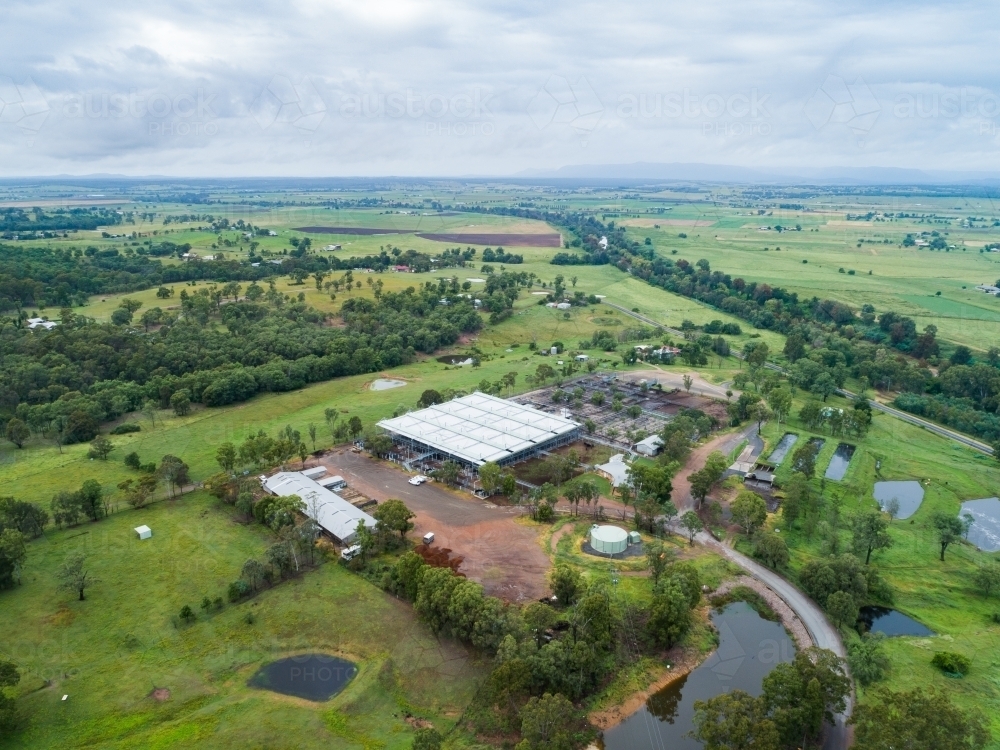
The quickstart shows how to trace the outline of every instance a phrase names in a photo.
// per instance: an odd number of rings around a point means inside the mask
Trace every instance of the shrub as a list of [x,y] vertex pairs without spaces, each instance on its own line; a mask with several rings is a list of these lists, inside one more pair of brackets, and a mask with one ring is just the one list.
[[140,432],[142,427],[136,423],[122,423],[111,430],[109,434],[116,435]]
[[944,672],[948,674],[962,676],[966,675],[971,669],[971,660],[966,656],[953,652],[936,652],[932,659],[931,664]]
[[437,730],[431,727],[421,727],[415,734],[412,746],[412,750],[439,750],[442,746],[442,736]]
[[188,605],[184,605],[180,611],[179,615],[182,621],[188,623],[192,622],[196,619],[196,615],[192,608]]
[[137,452],[132,452],[124,457],[124,464],[131,469],[138,470],[142,467],[140,458]]
[[244,579],[238,579],[229,585],[227,593],[230,602],[235,602],[247,596],[251,593],[251,587]]

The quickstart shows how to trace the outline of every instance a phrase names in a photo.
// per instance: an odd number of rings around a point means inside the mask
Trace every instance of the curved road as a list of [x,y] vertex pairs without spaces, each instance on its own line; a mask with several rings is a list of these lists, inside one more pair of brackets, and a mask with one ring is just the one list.
[[[765,584],[781,597],[802,621],[815,645],[831,651],[846,660],[846,651],[837,628],[831,624],[817,604],[783,577],[736,551],[720,543],[704,531],[697,536],[697,541],[714,550],[742,568],[748,573]],[[824,750],[843,750],[849,747],[851,742],[850,732],[845,723],[852,713],[853,696],[849,696],[845,713],[836,716],[835,724],[830,727],[824,742]]]

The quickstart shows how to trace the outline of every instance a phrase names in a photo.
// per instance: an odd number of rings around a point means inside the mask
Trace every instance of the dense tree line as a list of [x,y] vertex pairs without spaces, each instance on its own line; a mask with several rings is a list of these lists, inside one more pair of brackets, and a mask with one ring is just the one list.
[[[176,393],[183,391],[187,400],[217,406],[245,400],[262,391],[285,391],[330,378],[376,371],[411,361],[417,352],[429,352],[455,342],[461,333],[479,330],[482,320],[465,294],[449,292],[444,305],[436,285],[380,295],[378,300],[350,298],[342,308],[344,327],[328,326],[325,315],[274,290],[251,285],[243,297],[223,304],[222,289],[204,288],[191,295],[181,294],[182,312],[179,316],[154,308],[152,330],[131,324],[131,311],[123,307],[120,323],[97,323],[64,310],[62,324],[49,333],[5,327],[0,333],[0,373],[5,383],[0,415],[8,434],[12,423],[69,442],[93,439],[99,423],[142,408],[148,401],[167,409]],[[501,297],[506,308],[518,289],[503,286],[505,280],[499,276],[487,298]],[[215,319],[226,325],[226,331],[211,324]],[[239,290],[229,289],[235,299]]]
[[33,305],[45,307],[81,306],[90,295],[132,292],[173,283],[209,280],[222,283],[262,281],[282,275],[298,275],[303,279],[310,275],[364,268],[382,272],[395,265],[406,265],[418,271],[465,265],[474,260],[475,249],[451,248],[434,257],[413,250],[383,249],[379,255],[341,259],[308,253],[308,246],[298,242],[289,255],[269,260],[255,255],[253,247],[247,260],[221,259],[167,265],[158,258],[183,255],[191,250],[191,244],[149,240],[144,244],[119,248],[22,248],[0,243],[0,312]]
[[29,210],[15,207],[0,209],[0,232],[8,233],[13,232],[57,231],[70,230],[94,230],[101,226],[113,226],[122,224],[125,215],[114,210],[102,208],[58,208],[47,212],[37,207]]
[[[636,646],[652,650],[670,647],[684,635],[691,622],[691,610],[701,598],[699,574],[688,564],[674,563],[667,552],[660,546],[652,604],[642,606],[619,603],[603,583],[587,586],[577,571],[565,566],[557,566],[549,577],[557,604],[534,603],[520,608],[484,594],[481,586],[453,573],[450,569],[430,566],[417,554],[409,551],[390,565],[374,564],[367,575],[379,578],[384,589],[413,602],[416,613],[436,632],[450,635],[495,656],[495,666],[470,713],[479,729],[486,732],[520,732],[527,742],[523,748],[571,747],[577,717],[570,701],[579,701],[599,687]],[[540,744],[532,734],[531,713],[542,702],[557,700],[562,699],[563,714],[557,725],[564,736],[558,744]],[[637,633],[641,643],[625,643],[625,632]]]
[[[283,269],[269,264],[256,267],[233,260],[166,265],[146,254],[122,252],[115,248],[101,250],[91,246],[85,249],[22,248],[0,244],[0,312],[32,305],[55,307],[84,305],[90,295],[130,292],[172,283],[211,279],[221,281],[263,279],[281,274]],[[164,241],[150,247],[161,255],[188,252],[190,245]]]

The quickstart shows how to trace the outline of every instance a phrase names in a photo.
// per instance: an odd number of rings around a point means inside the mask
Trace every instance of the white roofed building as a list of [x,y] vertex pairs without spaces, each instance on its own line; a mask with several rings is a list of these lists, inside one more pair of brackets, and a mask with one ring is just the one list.
[[625,485],[629,484],[629,477],[628,473],[630,466],[626,463],[624,454],[617,454],[610,457],[608,462],[594,467],[595,471],[609,480],[613,487]]
[[637,453],[646,456],[655,456],[663,449],[663,442],[659,435],[652,435],[634,444]]
[[377,521],[372,517],[332,491],[301,472],[279,472],[266,479],[263,483],[264,488],[270,493],[277,496],[297,495],[304,502],[306,515],[315,520],[320,527],[342,544],[349,545],[354,542],[359,521],[364,522],[365,526],[374,529]]
[[527,458],[541,450],[547,450],[572,441],[579,437],[581,425],[567,418],[479,392],[390,419],[379,421],[378,426],[391,436],[395,442],[407,444],[411,449],[453,460],[475,469],[487,462],[510,464]]

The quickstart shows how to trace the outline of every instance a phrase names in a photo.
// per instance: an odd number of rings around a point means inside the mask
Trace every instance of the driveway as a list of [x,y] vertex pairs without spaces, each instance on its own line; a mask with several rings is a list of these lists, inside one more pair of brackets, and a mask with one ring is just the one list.
[[695,508],[695,501],[690,491],[690,474],[703,468],[709,455],[716,450],[727,455],[743,442],[748,440],[754,447],[754,456],[758,455],[763,449],[763,441],[757,434],[757,424],[753,422],[736,432],[720,435],[693,450],[686,461],[684,466],[675,476],[672,481],[673,488],[672,497],[680,515]]
[[486,593],[510,601],[536,600],[550,593],[546,577],[551,564],[540,543],[541,530],[514,520],[522,513],[519,508],[498,506],[483,500],[447,489],[432,481],[419,486],[409,485],[410,475],[391,464],[374,460],[367,455],[342,450],[324,455],[310,464],[325,466],[329,473],[343,476],[351,488],[380,502],[391,498],[402,500],[416,515],[411,538],[417,539],[427,532],[435,532],[435,546],[452,550],[453,555],[464,557],[458,571],[484,586]]
[[[726,395],[726,387],[711,383],[705,379],[701,373],[693,370],[687,373],[681,373],[654,368],[656,369],[621,372],[618,377],[623,380],[656,380],[666,388],[674,388],[685,390],[683,378],[686,374],[692,378],[691,393],[726,402],[731,398]],[[733,398],[738,398],[742,391],[738,390],[732,390]]]

